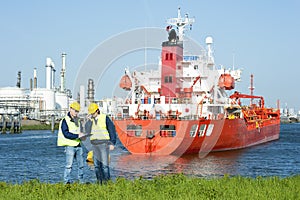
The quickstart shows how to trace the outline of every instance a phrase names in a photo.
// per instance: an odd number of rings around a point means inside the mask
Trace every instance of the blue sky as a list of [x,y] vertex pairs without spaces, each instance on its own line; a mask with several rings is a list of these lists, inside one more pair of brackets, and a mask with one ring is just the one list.
[[[58,77],[61,67],[61,52],[67,52],[67,87],[71,89],[74,96],[79,91],[74,91],[74,83],[80,68],[94,49],[110,38],[122,33],[139,28],[150,27],[166,28],[166,19],[177,16],[177,8],[181,6],[182,14],[189,13],[189,17],[195,17],[194,29],[186,34],[204,46],[205,37],[210,36],[214,37],[214,52],[216,64],[231,67],[233,63],[233,54],[235,67],[243,68],[242,82],[235,88],[247,94],[250,83],[250,74],[254,74],[254,94],[264,96],[268,106],[275,106],[278,98],[281,103],[281,107],[287,106],[300,110],[299,80],[300,66],[298,61],[300,41],[300,0],[276,0],[254,0],[250,1],[234,0],[220,1],[216,0],[204,1],[153,0],[149,1],[141,0],[118,1],[114,0],[106,1],[60,1],[56,0],[48,1],[29,0],[25,1],[10,0],[0,2],[0,52],[2,75],[0,82],[0,87],[15,86],[18,71],[22,71],[22,88],[29,88],[29,81],[33,76],[33,69],[37,67],[38,79],[38,87],[45,87],[45,67],[46,57],[51,57],[54,61]],[[125,66],[140,64],[130,57],[125,56],[111,64],[112,71],[108,71],[105,79],[96,82],[96,99],[111,96],[111,85],[119,81],[119,76],[123,74]],[[58,78],[57,77],[56,86],[60,82]],[[156,56],[160,56],[158,50]]]

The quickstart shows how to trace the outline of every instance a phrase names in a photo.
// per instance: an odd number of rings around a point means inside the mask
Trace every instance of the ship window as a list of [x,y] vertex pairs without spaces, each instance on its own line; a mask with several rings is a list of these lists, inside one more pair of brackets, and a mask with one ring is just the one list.
[[165,79],[165,83],[172,83],[172,76],[165,76],[164,81]]
[[170,60],[173,60],[173,53],[170,53]]
[[169,53],[166,53],[166,57],[165,60],[169,60]]
[[199,134],[199,138],[200,137],[204,136],[204,134],[206,126],[207,125],[203,124],[200,126]]
[[129,136],[133,136],[131,137],[136,136],[141,136],[142,134],[142,126],[140,125],[127,125],[127,135]]
[[198,65],[194,65],[194,69],[197,70],[198,69]]
[[175,137],[176,135],[176,129],[175,125],[160,125],[160,136],[163,137]]
[[210,136],[213,130],[214,126],[214,124],[209,124],[206,132],[206,136]]
[[195,137],[196,135],[196,131],[198,126],[199,125],[195,124],[191,127],[190,134],[191,137]]
[[123,106],[122,109],[123,113],[129,114],[129,106]]

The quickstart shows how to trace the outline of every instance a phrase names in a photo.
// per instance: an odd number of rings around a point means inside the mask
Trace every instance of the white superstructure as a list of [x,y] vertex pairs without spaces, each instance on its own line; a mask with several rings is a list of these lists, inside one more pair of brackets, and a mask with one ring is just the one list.
[[237,69],[226,69],[222,67],[216,67],[212,47],[213,41],[213,37],[205,37],[206,48],[200,47],[201,51],[197,51],[197,54],[191,53],[187,51],[183,53],[183,49],[189,49],[183,47],[183,42],[189,38],[184,38],[184,33],[187,29],[187,27],[192,25],[195,20],[188,17],[188,14],[181,18],[180,9],[178,9],[178,17],[167,20],[168,24],[167,29],[169,35],[168,40],[162,43],[162,51],[161,56],[157,70],[145,71],[131,71],[125,67],[125,73],[120,82],[120,87],[128,91],[128,96],[124,99],[122,103],[118,103],[118,107],[117,114],[126,115],[131,116],[135,118],[144,113],[161,113],[166,115],[170,112],[180,113],[181,117],[199,116],[204,117],[213,116],[221,111],[226,105],[230,106],[232,100],[229,97],[226,91],[234,88],[235,82],[240,80],[241,74],[241,70]]

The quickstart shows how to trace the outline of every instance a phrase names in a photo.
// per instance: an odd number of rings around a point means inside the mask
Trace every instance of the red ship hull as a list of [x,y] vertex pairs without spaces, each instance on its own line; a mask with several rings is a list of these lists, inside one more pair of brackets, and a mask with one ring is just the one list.
[[114,120],[120,141],[132,154],[145,154],[168,155],[172,154],[177,155],[192,153],[208,153],[211,151],[222,151],[239,149],[259,144],[278,139],[280,130],[280,120],[277,118],[272,118],[259,123],[255,122],[246,123],[244,119],[238,118],[234,119],[206,120],[179,120],[175,119],[167,120],[161,120],[149,119],[145,120],[137,119],[130,119]]

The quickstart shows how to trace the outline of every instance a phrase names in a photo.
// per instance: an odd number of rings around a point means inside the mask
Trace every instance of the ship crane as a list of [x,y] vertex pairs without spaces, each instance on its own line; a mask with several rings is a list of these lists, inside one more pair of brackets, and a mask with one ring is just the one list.
[[262,96],[258,96],[252,95],[242,94],[238,92],[236,92],[229,97],[232,99],[236,98],[234,99],[246,98],[251,99],[256,98],[261,100],[260,107],[263,108],[264,108],[264,98]]
[[200,86],[201,84],[201,79],[200,75],[198,76],[197,76],[195,80],[194,80],[192,85],[191,88],[192,89],[199,79]]

